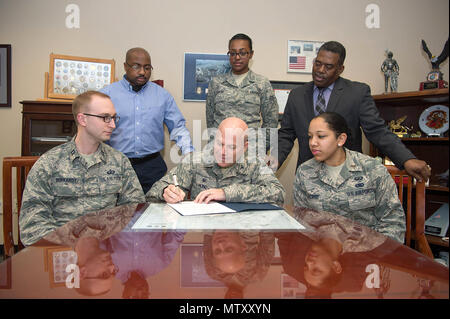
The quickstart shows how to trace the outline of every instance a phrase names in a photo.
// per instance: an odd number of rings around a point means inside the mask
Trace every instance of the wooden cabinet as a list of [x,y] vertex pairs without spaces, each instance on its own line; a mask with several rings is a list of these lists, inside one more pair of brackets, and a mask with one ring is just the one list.
[[22,118],[22,147],[21,152],[22,156],[33,155],[40,155],[57,145],[67,142],[76,134],[76,127],[72,113],[72,101],[47,101],[25,101],[19,102],[23,105]]
[[[426,191],[426,218],[430,216],[444,203],[448,203],[449,191],[448,179],[441,179],[439,175],[449,171],[449,130],[440,137],[428,137],[422,132],[422,137],[402,137],[401,139],[407,148],[419,159],[426,161],[432,168],[432,174],[429,185]],[[449,105],[449,93],[448,89],[437,89],[431,90],[417,91],[375,95],[373,97],[382,118],[387,122],[398,119],[406,115],[407,117],[402,124],[412,129],[413,132],[420,131],[419,124],[419,120],[420,116],[424,110],[434,105]],[[385,157],[372,145],[370,145],[370,155]],[[448,248],[448,242],[444,243]]]
[[[373,96],[378,109],[382,118],[387,122],[394,120],[406,115],[407,117],[402,124],[411,128],[413,132],[420,131],[419,126],[419,117],[424,110],[433,105],[449,105],[448,89],[437,89],[435,90],[406,92],[402,93],[384,94]],[[445,182],[439,179],[438,175],[444,173],[449,167],[449,139],[447,130],[442,137],[428,137],[422,132],[422,137],[405,137],[401,138],[402,142],[413,152],[416,157],[425,161],[432,167],[432,173],[429,189],[435,189],[448,192],[448,180]],[[372,156],[384,156],[371,144],[370,151]]]

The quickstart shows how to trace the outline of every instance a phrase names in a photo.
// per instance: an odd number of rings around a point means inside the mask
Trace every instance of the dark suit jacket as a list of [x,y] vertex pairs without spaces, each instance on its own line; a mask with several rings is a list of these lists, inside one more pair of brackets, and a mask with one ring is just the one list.
[[[405,161],[416,157],[403,145],[399,138],[389,130],[385,122],[380,116],[371,94],[369,86],[363,83],[351,81],[343,78],[337,78],[327,106],[327,111],[338,113],[344,117],[351,131],[351,145],[345,144],[347,148],[357,151],[362,152],[362,136],[360,128],[361,126],[368,140],[391,159],[397,167],[402,168]],[[308,131],[309,123],[315,116],[313,108],[313,93],[314,85],[312,81],[294,89],[290,92],[278,134],[278,154],[279,166],[281,166],[289,154],[297,137],[299,145],[299,154],[297,162],[297,167],[302,163],[313,157],[309,149]]]

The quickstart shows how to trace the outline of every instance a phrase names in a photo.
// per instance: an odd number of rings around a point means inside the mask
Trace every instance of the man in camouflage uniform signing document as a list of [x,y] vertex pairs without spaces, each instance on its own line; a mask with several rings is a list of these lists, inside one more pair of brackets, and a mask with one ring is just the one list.
[[241,202],[272,203],[282,205],[284,201],[285,190],[273,173],[263,162],[256,159],[250,161],[247,156],[248,145],[247,134],[248,126],[240,118],[226,118],[219,126],[214,141],[209,143],[203,152],[192,153],[184,159],[182,163],[175,167],[159,181],[155,183],[146,196],[147,201],[160,200],[170,203],[176,203],[187,199],[187,193],[190,192],[191,199],[198,203],[208,203],[212,201]]
[[19,222],[21,237],[23,244],[30,245],[36,242],[50,232],[70,221],[89,212],[125,204],[144,202],[145,198],[137,177],[127,157],[118,151],[103,143],[109,139],[119,119],[117,115],[113,104],[108,96],[100,92],[88,91],[76,97],[72,105],[72,109],[77,126],[77,134],[71,141],[53,148],[41,156],[32,168],[28,176],[24,190]]

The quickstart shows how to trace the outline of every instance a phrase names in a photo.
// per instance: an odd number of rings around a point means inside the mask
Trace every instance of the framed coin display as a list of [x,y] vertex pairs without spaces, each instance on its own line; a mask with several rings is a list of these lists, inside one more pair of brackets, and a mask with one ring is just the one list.
[[50,63],[48,85],[48,98],[73,99],[78,95],[86,91],[91,90],[97,91],[106,86],[114,82],[115,64],[114,60],[101,59],[53,54],[50,55]]
[[77,254],[71,247],[61,246],[57,246],[53,247],[45,247],[44,252],[44,270],[49,272],[49,282],[51,287],[66,286],[66,280],[71,271],[67,272],[67,266],[72,265],[77,265],[78,258]]

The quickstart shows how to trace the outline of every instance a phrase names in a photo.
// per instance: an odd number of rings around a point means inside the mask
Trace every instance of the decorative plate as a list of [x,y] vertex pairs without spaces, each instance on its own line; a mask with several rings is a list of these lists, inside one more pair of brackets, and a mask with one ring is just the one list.
[[419,118],[419,126],[422,131],[428,135],[440,135],[446,132],[449,128],[449,107],[442,105],[433,105],[422,112]]

